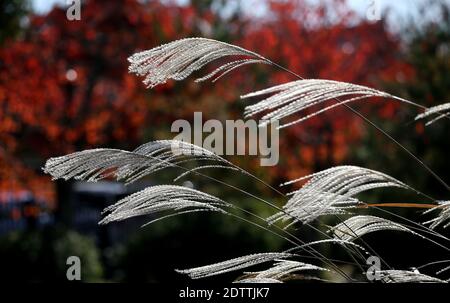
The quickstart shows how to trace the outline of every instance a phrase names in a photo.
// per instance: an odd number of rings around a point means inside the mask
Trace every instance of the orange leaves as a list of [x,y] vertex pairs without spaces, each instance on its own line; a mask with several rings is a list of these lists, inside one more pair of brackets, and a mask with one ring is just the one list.
[[[22,152],[30,153],[38,160],[45,157],[90,146],[137,145],[143,133],[153,136],[162,130],[167,133],[174,118],[190,116],[193,110],[203,110],[205,115],[228,117],[241,111],[235,109],[243,104],[236,102],[240,94],[266,86],[295,80],[290,75],[267,66],[249,66],[214,84],[176,84],[172,82],[157,87],[151,92],[145,91],[138,78],[128,73],[126,58],[133,53],[168,41],[191,36],[206,35],[232,37],[232,42],[259,53],[290,68],[306,78],[318,77],[369,85],[375,79],[389,80],[398,78],[399,72],[407,79],[413,72],[397,55],[398,44],[382,23],[374,25],[361,22],[349,28],[347,21],[353,17],[343,1],[334,1],[335,23],[329,24],[330,9],[320,5],[312,7],[301,1],[270,1],[271,15],[258,20],[231,19],[228,26],[213,27],[222,21],[211,10],[152,1],[146,3],[136,0],[123,1],[85,1],[83,8],[83,22],[67,22],[64,9],[56,8],[46,16],[30,16],[30,26],[23,39],[0,48],[0,144],[11,154]],[[361,123],[344,110],[338,110],[285,130],[281,151],[283,162],[279,168],[271,169],[273,179],[297,177],[300,172],[309,173],[314,165],[328,165],[327,161],[341,162],[346,157],[348,144],[357,141],[361,132]],[[393,115],[396,109],[387,105],[381,111],[387,115]],[[25,178],[37,178],[24,172]]]
[[109,134],[102,132],[106,124],[107,126],[111,116],[111,112],[107,111],[102,111],[97,114],[89,117],[84,124],[84,128],[86,135],[87,144],[93,146],[97,146],[106,139],[103,137]]
[[47,206],[51,208],[55,207],[55,194],[53,190],[53,185],[50,179],[46,176],[38,175],[32,170],[24,166],[19,160],[8,155],[4,150],[0,149],[0,203],[7,201],[12,198],[14,200],[25,194],[34,193],[35,198],[47,202]]

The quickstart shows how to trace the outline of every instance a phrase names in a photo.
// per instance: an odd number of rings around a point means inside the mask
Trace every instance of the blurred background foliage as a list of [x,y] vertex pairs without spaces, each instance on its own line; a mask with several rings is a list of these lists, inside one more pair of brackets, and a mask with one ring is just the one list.
[[[243,93],[294,79],[287,73],[265,66],[247,66],[217,83],[194,84],[194,76],[183,82],[171,82],[147,91],[139,78],[128,74],[126,58],[134,52],[184,37],[203,36],[237,44],[259,53],[307,78],[321,78],[345,81],[379,88],[428,106],[450,101],[450,4],[446,1],[431,1],[420,9],[437,9],[435,19],[411,20],[397,25],[401,30],[392,30],[385,14],[380,21],[372,22],[354,12],[345,1],[264,1],[268,9],[261,15],[249,16],[242,11],[240,1],[191,1],[186,4],[169,1],[83,1],[81,21],[67,21],[65,7],[56,7],[44,14],[34,13],[28,0],[1,1],[0,8],[0,221],[0,246],[2,279],[36,281],[65,279],[65,258],[70,255],[81,256],[83,281],[163,281],[184,280],[173,269],[200,265],[253,252],[272,251],[288,248],[287,243],[250,225],[217,215],[199,215],[169,219],[141,229],[139,219],[131,226],[123,222],[111,227],[97,227],[101,209],[129,191],[110,182],[94,195],[75,182],[53,182],[39,170],[49,157],[87,148],[104,147],[131,149],[150,140],[174,138],[169,126],[176,119],[193,120],[193,111],[203,111],[203,119],[241,119],[245,103],[237,98]],[[274,186],[291,179],[338,164],[355,164],[385,172],[439,199],[448,199],[448,192],[419,165],[375,130],[344,108],[339,108],[280,132],[280,164],[274,167],[260,167],[257,157],[230,157],[232,161]],[[426,128],[420,123],[413,122],[418,109],[383,100],[370,100],[358,106],[367,116],[422,159],[445,180],[449,181],[449,123],[443,121]],[[388,239],[367,239],[390,259],[406,267],[436,259],[442,252],[429,250],[427,255],[408,257],[391,248],[391,244],[413,248],[418,242],[387,234]],[[274,211],[236,191],[193,175],[189,180],[198,188],[265,216]],[[210,171],[209,175],[282,205],[285,200],[254,180],[228,172]],[[367,202],[428,202],[417,196],[398,191],[377,191],[361,197]],[[148,177],[148,184],[160,184],[170,181],[173,171]],[[424,217],[416,210],[390,209],[422,223]],[[318,234],[309,229],[296,230],[304,241],[317,239]],[[347,258],[335,248],[323,247],[331,256]],[[228,280],[230,276],[216,278]]]

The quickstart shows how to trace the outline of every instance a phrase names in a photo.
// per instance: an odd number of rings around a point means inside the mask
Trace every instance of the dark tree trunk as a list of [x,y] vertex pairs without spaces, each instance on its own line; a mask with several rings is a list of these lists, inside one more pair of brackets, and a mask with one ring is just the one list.
[[73,185],[73,181],[69,180],[68,181],[62,180],[58,180],[54,183],[56,183],[57,207],[56,206],[55,219],[56,223],[69,228],[72,224],[73,216],[73,191],[72,189]]

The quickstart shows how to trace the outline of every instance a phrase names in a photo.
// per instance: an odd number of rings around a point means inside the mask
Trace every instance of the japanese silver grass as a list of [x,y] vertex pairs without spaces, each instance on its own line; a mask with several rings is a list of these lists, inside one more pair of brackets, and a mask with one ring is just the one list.
[[237,46],[220,41],[204,38],[187,38],[170,42],[151,49],[134,54],[128,58],[129,64],[129,72],[145,77],[144,82],[148,88],[152,88],[160,84],[166,83],[168,79],[178,80],[182,80],[186,78],[194,72],[202,68],[206,65],[212,62],[225,57],[246,57],[233,60],[221,66],[210,73],[196,80],[203,81],[211,78],[215,76],[218,78],[236,68],[247,64],[258,63],[264,63],[271,64],[270,61],[258,54]]
[[361,204],[357,199],[349,198],[331,193],[315,192],[310,191],[308,194],[302,195],[301,193],[297,193],[283,206],[283,210],[267,218],[267,221],[272,224],[280,220],[284,222],[291,220],[291,223],[284,227],[287,228],[291,225],[300,222],[307,224],[321,216],[330,215],[347,214],[346,209],[353,208],[359,204]]
[[222,208],[232,208],[232,205],[213,196],[197,190],[181,186],[169,185],[162,185],[158,186],[153,186],[128,196],[120,200],[116,203],[104,209],[104,213],[109,213],[98,224],[106,224],[115,221],[121,221],[133,217],[145,215],[155,214],[168,211],[179,212],[188,210],[205,211],[210,211],[219,212],[224,214],[228,213]]
[[[209,161],[222,164],[222,166],[233,166],[230,162],[208,150],[192,144],[175,140],[161,140],[154,141],[141,145],[132,152],[118,149],[96,149],[86,150],[69,154],[61,157],[50,158],[46,163],[44,168],[44,172],[52,175],[53,179],[63,178],[67,180],[72,178],[80,180],[85,180],[94,182],[107,177],[114,177],[118,180],[130,183],[135,181],[145,176],[169,167],[173,167],[183,163],[194,161]],[[196,168],[201,169],[202,165]]]
[[205,76],[196,79],[195,82],[202,82],[212,78],[216,76],[212,81],[213,83],[217,81],[227,74],[235,69],[236,69],[245,65],[258,63],[263,64],[271,64],[267,61],[258,59],[242,59],[244,60],[239,60],[233,61],[221,66],[208,74]]
[[[135,171],[139,171],[143,167],[152,165],[154,159],[147,159],[145,156],[128,151],[115,149],[100,148],[98,149],[93,149],[72,153],[64,156],[51,158],[47,160],[43,171],[52,176],[53,180],[62,178],[66,180],[71,179],[85,180],[93,182],[109,177],[114,176],[120,179],[120,177],[115,169],[119,167],[135,167]],[[129,174],[132,175],[131,169]]]
[[417,271],[397,270],[381,270],[376,272],[380,277],[382,282],[387,283],[447,283],[446,281],[433,277],[423,274]]
[[366,215],[360,215],[358,216],[354,216],[335,226],[330,230],[336,238],[348,241],[352,241],[364,235],[374,232],[386,230],[398,231],[407,232],[416,235],[420,236],[408,228],[402,225],[386,219],[378,217]]
[[283,128],[298,123],[302,122],[328,110],[338,106],[359,100],[374,97],[390,98],[399,101],[417,106],[414,102],[397,97],[388,93],[360,85],[349,83],[330,80],[314,79],[303,79],[279,85],[241,96],[241,100],[256,97],[261,97],[272,93],[271,97],[267,97],[255,104],[245,107],[245,116],[249,117],[263,112],[267,112],[262,118],[261,127],[267,124],[272,120],[279,120],[287,117],[295,113],[304,111],[314,106],[319,105],[327,101],[333,100],[337,101],[337,103],[305,115],[299,119],[279,126],[278,128]]
[[[205,168],[227,168],[242,171],[224,159],[204,149],[185,143],[175,145],[173,140],[149,142],[130,152],[116,149],[94,149],[50,159],[46,164],[44,170],[55,178],[73,178],[94,181],[107,177],[114,177],[129,183],[159,170],[192,161],[207,161],[214,162],[188,169],[175,180]],[[175,41],[129,57],[129,71],[145,77],[144,82],[149,88],[172,80],[183,80],[194,72],[219,59],[228,59],[225,63],[195,81],[217,80],[233,70],[248,64],[261,63],[274,65],[300,78],[298,75],[255,53],[227,43],[203,38],[191,38]],[[424,108],[410,101],[364,86],[335,81],[314,79],[290,82],[243,96],[243,98],[260,97],[265,99],[246,108],[246,116],[251,116],[265,112],[267,121],[283,119],[297,112],[308,112],[298,119],[280,126],[284,127],[301,122],[340,105],[344,105],[363,118],[404,149],[419,162],[442,183],[446,185],[436,174],[398,142],[346,104],[371,97],[389,98]],[[410,188],[401,182],[381,173],[352,166],[344,166],[329,169],[291,182],[308,180],[302,188],[291,193],[292,197],[281,211],[270,218],[272,224],[278,220],[292,220],[291,224],[299,221],[308,222],[322,215],[343,214],[362,203],[355,196],[364,191],[376,188],[391,187]],[[169,185],[151,187],[122,199],[103,211],[106,215],[100,225],[142,215],[158,215],[151,223],[173,216],[197,212],[211,211],[234,215],[227,212],[227,208],[239,209],[215,197],[189,188]],[[295,247],[282,253],[255,254],[201,267],[178,271],[194,278],[206,277],[293,256],[289,252],[322,243],[337,243],[346,248],[359,249],[367,253],[363,247],[350,241],[368,233],[383,230],[397,230],[412,232],[407,227],[385,219],[369,216],[356,216],[331,228],[336,239],[325,239],[300,245],[289,238],[284,238]],[[293,261],[280,260],[268,270],[252,273],[257,277],[249,277],[239,282],[280,282],[292,272],[313,269],[314,265]],[[442,282],[416,271],[382,271],[383,278],[388,277],[387,282]],[[449,216],[447,204],[433,208],[442,210],[438,217],[427,222],[433,228],[443,224],[447,228]],[[442,114],[428,124],[445,116],[450,108],[444,106],[430,109],[416,118],[422,119],[434,114]],[[320,254],[310,254],[326,263],[327,259]],[[261,227],[270,232],[266,227],[241,217],[245,221]],[[323,105],[320,109],[311,112],[312,107]],[[334,104],[323,103],[334,100]],[[293,235],[298,242],[304,243]]]
[[425,214],[434,211],[438,210],[440,211],[438,216],[428,221],[423,223],[424,224],[430,224],[430,229],[434,229],[441,225],[445,228],[449,227],[450,225],[450,201],[439,201],[437,206],[428,210],[423,213]]
[[251,278],[246,278],[234,281],[233,283],[264,283],[268,284],[277,283],[283,283],[282,281],[270,278],[266,278],[250,277]]
[[327,215],[347,214],[346,210],[362,204],[355,196],[360,193],[369,190],[378,188],[391,187],[408,188],[405,184],[388,175],[377,171],[355,166],[337,166],[298,179],[287,182],[281,185],[282,186],[301,181],[308,180],[300,189],[290,193],[293,195],[283,207],[284,212],[279,212],[268,218],[269,222],[273,223],[280,220],[286,221],[294,218],[290,224],[298,222],[308,223],[320,216]]
[[426,123],[427,126],[445,117],[449,117],[450,115],[450,103],[446,103],[440,105],[429,108],[424,111],[424,113],[417,115],[415,119],[416,120],[424,119],[434,115],[439,115]]
[[253,254],[240,257],[208,265],[189,269],[181,270],[175,270],[179,273],[188,275],[191,279],[198,279],[207,277],[238,270],[252,266],[267,262],[272,261],[276,259],[283,259],[294,256],[292,254],[286,253],[259,253],[257,254]]
[[258,279],[265,279],[269,278],[272,279],[281,280],[292,273],[296,272],[305,271],[309,271],[313,270],[318,271],[329,271],[327,269],[314,265],[297,261],[287,260],[274,260],[277,262],[270,268],[262,271],[254,272],[245,272],[246,275],[253,276]]
[[[362,178],[368,181],[379,181],[392,182],[397,184],[401,187],[407,187],[405,184],[388,175],[378,171],[368,169],[363,167],[348,165],[343,165],[339,166],[335,166],[328,169],[324,170],[308,175],[283,183],[281,186],[285,186],[291,184],[306,180],[309,180],[305,185],[316,187],[317,185],[321,185],[329,181],[336,182],[341,182],[347,179],[351,179],[355,177]],[[320,188],[324,188],[322,185]]]

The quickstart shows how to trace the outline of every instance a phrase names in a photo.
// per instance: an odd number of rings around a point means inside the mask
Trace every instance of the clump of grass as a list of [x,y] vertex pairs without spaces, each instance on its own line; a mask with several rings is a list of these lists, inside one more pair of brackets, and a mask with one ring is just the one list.
[[[388,230],[408,233],[429,241],[448,252],[449,248],[440,242],[450,240],[434,230],[439,225],[450,226],[449,202],[441,202],[384,173],[357,166],[336,166],[286,183],[281,186],[308,180],[300,189],[286,195],[268,185],[285,198],[292,196],[282,208],[245,190],[199,172],[208,168],[230,169],[264,183],[260,179],[223,158],[199,146],[172,140],[148,142],[133,151],[102,148],[82,151],[59,157],[49,159],[43,170],[55,178],[87,180],[94,182],[103,178],[115,178],[128,184],[148,175],[169,168],[178,168],[184,171],[176,180],[192,173],[232,188],[272,207],[275,213],[266,218],[241,208],[235,203],[228,202],[198,190],[170,184],[150,187],[124,198],[104,211],[105,216],[99,223],[104,224],[150,214],[159,216],[147,224],[176,215],[189,214],[195,212],[218,212],[246,222],[287,241],[293,247],[283,252],[258,253],[195,268],[176,271],[195,279],[208,277],[265,263],[273,263],[267,269],[256,272],[245,272],[236,282],[246,283],[251,282],[276,283],[291,280],[324,280],[318,276],[305,274],[327,271],[354,282],[355,277],[349,277],[338,265],[344,261],[325,256],[313,246],[325,243],[335,243],[349,254],[354,262],[346,262],[364,271],[367,266],[366,259],[368,255],[380,256],[361,237],[369,233]],[[145,86],[151,88],[172,79],[182,80],[213,61],[227,59],[224,63],[211,72],[197,79],[198,82],[209,80],[215,81],[237,68],[250,64],[265,64],[284,70],[299,79],[294,81],[244,95],[244,99],[269,95],[253,105],[248,105],[245,110],[245,116],[264,115],[264,124],[294,115],[301,115],[296,120],[281,125],[282,128],[298,123],[338,106],[345,106],[398,145],[448,189],[448,185],[424,163],[397,141],[356,110],[349,106],[351,102],[376,97],[415,106],[424,110],[416,119],[428,118],[437,115],[429,124],[448,116],[449,103],[429,109],[417,103],[369,87],[336,81],[317,79],[308,80],[256,53],[231,44],[204,38],[186,38],[129,56],[129,71],[143,77]],[[367,203],[358,199],[357,195],[367,190],[393,187],[411,190],[432,202],[426,203]],[[429,276],[414,270],[393,269],[389,266],[388,270],[377,271],[381,282],[446,282],[445,279]],[[407,219],[384,209],[391,207],[426,208],[426,213],[439,210],[438,216],[425,223],[431,227]],[[408,222],[409,225],[370,215],[360,215],[356,212],[362,208],[377,208]],[[305,242],[290,231],[289,227],[294,224],[317,231],[317,240],[310,242]],[[338,219],[339,223],[331,227],[320,222],[323,216],[332,216]],[[203,164],[190,169],[184,165],[195,161]],[[416,267],[417,268],[448,262],[443,260]],[[315,260],[322,265],[304,262],[305,258]],[[239,215],[235,210],[249,214],[251,219]],[[446,272],[449,266],[435,273],[439,275]],[[313,112],[305,115],[304,110],[317,108]],[[311,222],[318,222],[320,227],[312,226]],[[332,105],[323,105],[330,101],[337,101]]]

